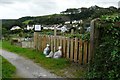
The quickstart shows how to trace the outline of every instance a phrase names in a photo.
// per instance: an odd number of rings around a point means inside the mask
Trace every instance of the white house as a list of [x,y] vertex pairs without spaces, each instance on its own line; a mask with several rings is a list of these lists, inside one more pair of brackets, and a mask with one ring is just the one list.
[[79,22],[75,20],[71,22],[74,24]]
[[56,27],[57,30],[61,30],[62,24],[58,25]]
[[50,28],[48,27],[43,27],[43,29],[48,30]]
[[63,32],[63,33],[67,31],[67,27],[66,29],[67,26],[65,24],[62,28],[61,26],[61,32]]
[[65,24],[70,24],[70,21],[66,21]]
[[54,26],[50,26],[49,29],[54,30]]
[[34,26],[35,25],[27,25],[27,30],[33,30]]
[[22,29],[18,26],[14,26],[9,30],[17,30]]
[[76,20],[72,21],[72,25],[73,24],[79,23],[79,24],[83,23],[83,20]]

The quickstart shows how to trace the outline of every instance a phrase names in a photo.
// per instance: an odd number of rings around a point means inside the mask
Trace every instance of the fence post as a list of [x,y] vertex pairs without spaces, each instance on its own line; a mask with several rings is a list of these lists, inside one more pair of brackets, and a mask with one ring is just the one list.
[[56,25],[54,25],[54,53],[56,50],[56,34],[57,30]]
[[56,50],[56,36],[54,36],[53,39],[54,40],[53,42],[54,46],[53,44],[54,48],[54,53]]
[[50,45],[51,40],[49,35],[48,37],[48,44]]
[[88,63],[90,63],[90,50],[91,52],[90,47],[90,43],[88,43]]
[[82,44],[83,44],[82,40],[79,40],[79,63],[82,64],[82,48],[83,48]]
[[71,46],[70,51],[71,49],[70,54],[70,59],[72,62],[73,58],[73,53],[74,55],[73,51],[73,47],[74,49],[73,44],[74,40],[72,38],[71,40]]
[[45,34],[43,37],[44,37],[44,42],[43,51],[44,49],[45,48],[47,43],[47,39],[45,38],[47,38]]
[[89,58],[90,56],[90,61],[92,61],[94,56],[95,44],[96,42],[94,41],[98,41],[94,39],[98,39],[99,35],[98,37],[99,32],[97,28],[95,26],[95,22],[101,19],[97,18],[93,20],[92,19],[90,26],[91,27],[90,34],[90,51]]
[[38,49],[38,40],[39,32],[34,32],[34,47],[37,51]]
[[57,29],[55,25],[54,28],[54,36],[56,36]]
[[62,43],[62,37],[60,37],[60,45],[62,48],[63,50]]
[[67,57],[69,60],[70,48],[70,40],[71,39],[67,38]]
[[74,61],[77,62],[77,58],[78,48],[78,38],[75,38],[75,42],[74,51]]
[[65,53],[66,47],[66,38],[64,36],[63,41],[63,57],[67,56],[66,55],[66,51]]
[[86,64],[87,64],[87,41],[84,41],[84,51],[83,58],[84,56],[83,60],[83,63]]
[[59,42],[59,37],[55,38],[57,39],[57,50],[60,45]]
[[53,36],[51,36],[51,51],[55,50],[53,48]]
[[39,50],[42,51],[41,48],[41,44],[42,46],[41,41],[42,41],[41,38],[41,34],[39,37],[39,44],[40,42]]
[[73,36],[74,32],[74,29],[71,29],[71,33]]

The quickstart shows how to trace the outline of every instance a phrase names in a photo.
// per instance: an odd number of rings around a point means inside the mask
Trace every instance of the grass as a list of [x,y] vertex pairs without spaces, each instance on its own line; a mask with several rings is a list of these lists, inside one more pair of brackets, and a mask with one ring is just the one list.
[[2,41],[0,39],[0,50],[2,47]]
[[[12,78],[15,74],[16,69],[15,66],[14,66],[5,59],[2,57],[2,76],[3,80],[5,78]],[[0,55],[0,57],[1,57],[1,56]]]
[[[2,48],[7,50],[11,52],[14,52],[20,55],[33,60],[36,64],[37,63],[43,67],[47,69],[52,73],[54,73],[60,76],[65,77],[70,74],[75,75],[73,76],[75,77],[79,77],[83,76],[83,75],[85,71],[82,70],[84,69],[81,69],[75,70],[74,66],[76,65],[73,66],[71,62],[64,58],[56,59],[50,58],[46,58],[43,53],[35,50],[24,48],[19,47],[14,45],[11,45],[10,42],[6,41],[4,41],[3,40],[2,45],[3,43]],[[74,69],[73,70],[75,71],[73,72],[75,73],[71,73],[72,72],[74,71],[72,71],[71,71],[70,72],[69,74],[68,72],[70,71],[68,71],[66,70],[70,70]]]
[[0,80],[1,80],[2,76],[2,64],[1,66],[2,62],[2,57],[0,55]]
[[[1,80],[2,76],[2,65],[0,65],[0,80]],[[0,39],[0,50],[2,47],[2,41]],[[0,55],[0,64],[2,64],[2,57]],[[1,52],[0,51],[0,53],[1,53]]]

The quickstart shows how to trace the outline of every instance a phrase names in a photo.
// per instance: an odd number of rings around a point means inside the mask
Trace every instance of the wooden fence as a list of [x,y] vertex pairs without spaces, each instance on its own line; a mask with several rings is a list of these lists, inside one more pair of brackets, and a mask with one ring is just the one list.
[[62,46],[62,49],[63,57],[69,59],[74,62],[82,64],[87,64],[89,62],[90,58],[89,55],[90,57],[90,43],[87,41],[83,41],[77,38],[69,38],[60,36],[56,36],[42,35],[37,36],[39,35],[35,36],[35,40],[34,44],[35,43],[34,45],[37,50],[43,51],[46,46],[46,44],[49,44],[52,51],[54,52],[58,50],[58,46]]
[[32,41],[23,41],[21,42],[22,46],[21,44],[22,48],[34,48],[34,42]]
[[94,56],[95,48],[97,44],[99,37],[99,33],[100,35],[98,28],[97,30],[96,25],[97,21],[101,20],[98,18],[94,19],[93,19],[90,24],[91,29],[90,30],[90,42],[81,40],[77,38],[74,38],[74,39],[58,36],[56,36],[56,29],[54,29],[54,36],[43,35],[39,35],[39,33],[38,32],[34,32],[34,48],[38,50],[43,51],[46,46],[46,44],[49,44],[52,51],[55,52],[57,50],[58,46],[62,46],[62,51],[64,59],[65,58],[70,59],[70,60],[80,64],[84,64],[83,65],[88,63],[92,61]]

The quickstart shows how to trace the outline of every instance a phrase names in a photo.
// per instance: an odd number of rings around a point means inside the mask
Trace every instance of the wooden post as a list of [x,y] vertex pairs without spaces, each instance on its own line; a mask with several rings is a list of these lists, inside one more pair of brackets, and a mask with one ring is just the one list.
[[57,48],[60,46],[59,41],[59,37],[57,37]]
[[79,40],[79,63],[82,64],[82,46],[83,48],[82,44],[82,40]]
[[55,24],[54,29],[54,53],[56,50],[56,35],[57,29]]
[[73,51],[73,47],[74,49],[73,45],[73,41],[75,40],[71,39],[71,46],[70,51],[71,49],[70,56],[70,60],[73,61],[73,53],[74,55]]
[[[63,52],[63,37],[61,35],[60,40],[60,46],[62,47],[61,51]],[[63,58],[63,53],[62,56]]]
[[53,51],[53,36],[51,36],[51,51]]
[[41,52],[41,34],[39,37],[39,49]]
[[67,58],[69,58],[70,48],[70,40],[71,39],[67,38]]
[[71,29],[71,33],[73,36],[74,32],[74,29]]
[[90,34],[90,56],[89,54],[90,57],[90,61],[92,59],[94,51],[94,24],[95,20],[92,20],[90,26],[91,27]]
[[46,35],[44,35],[43,38],[43,43],[44,41],[43,46],[43,51],[46,46],[47,42]]
[[77,62],[77,58],[78,46],[78,38],[75,38],[75,42],[74,53],[74,61]]
[[53,37],[54,43],[54,53],[56,50],[56,36]]
[[34,32],[34,47],[37,51],[38,49],[38,40],[39,32]]
[[95,37],[99,37],[97,36],[95,36],[96,31],[95,33],[96,29],[95,31],[96,28],[95,27],[95,22],[100,19],[98,18],[93,20],[92,19],[90,26],[91,27],[90,32],[90,52],[89,56],[90,58],[90,62],[92,60],[94,56],[95,44]]
[[66,51],[65,53],[66,47],[66,38],[64,36],[63,41],[63,57],[67,56],[66,55]]
[[43,48],[43,46],[42,48],[43,44],[43,36],[41,34],[41,52]]
[[56,36],[57,29],[55,25],[54,28],[54,36]]
[[38,36],[38,49],[40,52],[40,36]]
[[84,64],[87,64],[87,43],[88,42],[84,41],[84,55],[83,53],[84,59],[83,57]]
[[50,46],[50,36],[48,34],[48,43]]
[[88,43],[88,63],[90,63],[90,43]]

